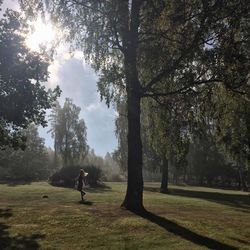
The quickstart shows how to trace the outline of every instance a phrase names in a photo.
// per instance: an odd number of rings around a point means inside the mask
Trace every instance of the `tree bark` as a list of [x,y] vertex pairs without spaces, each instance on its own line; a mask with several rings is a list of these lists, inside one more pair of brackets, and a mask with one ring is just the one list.
[[245,192],[248,192],[249,189],[248,189],[246,177],[247,177],[247,171],[241,170],[239,170],[239,185],[241,190]]
[[140,129],[140,98],[136,96],[131,93],[131,95],[128,95],[128,155],[128,171],[127,190],[124,202],[123,202],[122,206],[129,210],[139,212],[144,210],[143,205],[143,187],[142,164],[142,147]]
[[[142,164],[142,151],[140,115],[141,111],[140,103],[141,99],[141,84],[138,77],[137,62],[138,36],[138,30],[140,22],[140,7],[142,3],[142,0],[131,1],[131,8],[129,24],[129,28],[125,29],[123,36],[122,34],[124,49],[124,62],[126,81],[127,101],[128,113],[127,111],[128,127],[128,165],[127,163],[128,172],[127,189],[125,198],[122,206],[129,210],[137,212],[141,212],[144,210],[143,203],[143,187]],[[125,16],[129,17],[128,12]]]
[[163,193],[168,193],[168,158],[167,160],[165,156],[163,159],[162,177],[160,192]]

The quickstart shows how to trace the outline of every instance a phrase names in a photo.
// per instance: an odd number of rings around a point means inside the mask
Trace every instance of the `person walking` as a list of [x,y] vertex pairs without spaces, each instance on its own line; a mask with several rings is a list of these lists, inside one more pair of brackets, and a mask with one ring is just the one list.
[[86,176],[89,174],[87,173],[82,169],[81,168],[80,173],[78,177],[78,182],[77,189],[81,194],[81,199],[83,202],[83,196],[87,194],[83,191],[83,185],[87,186],[86,185]]

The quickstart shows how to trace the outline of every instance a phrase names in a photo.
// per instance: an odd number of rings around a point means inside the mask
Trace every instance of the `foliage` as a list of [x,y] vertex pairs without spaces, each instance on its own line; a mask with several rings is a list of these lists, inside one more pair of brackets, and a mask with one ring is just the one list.
[[127,170],[128,154],[128,148],[127,135],[128,131],[127,116],[127,112],[126,105],[124,101],[120,101],[117,105],[117,109],[118,115],[115,122],[115,126],[116,128],[115,133],[118,140],[118,148],[115,150],[113,155],[115,160],[119,165],[122,170],[125,171]]
[[52,185],[68,187],[72,187],[73,188],[76,182],[77,177],[79,174],[81,167],[79,166],[73,166],[69,167],[64,167],[62,168],[51,176],[49,180]]
[[[140,76],[139,80],[142,87],[143,95],[150,96],[162,96],[169,93],[192,91],[191,87],[217,82],[223,82],[228,88],[237,90],[246,84],[248,72],[247,64],[249,53],[248,37],[249,15],[248,1],[239,2],[234,0],[219,2],[193,0],[188,2],[183,1],[175,2],[162,0],[158,1],[92,1],[88,0],[80,1],[33,1],[33,5],[27,4],[25,0],[21,0],[21,6],[30,15],[36,15],[36,11],[44,7],[52,14],[52,19],[65,31],[65,38],[71,42],[73,47],[84,50],[85,54],[95,69],[100,70],[100,87],[101,95],[106,98],[108,103],[118,94],[125,93],[127,74],[124,60],[128,55],[130,49],[136,52],[134,59],[136,60],[133,66],[137,69]],[[161,88],[165,86],[165,94]]]
[[107,153],[104,158],[104,165],[102,169],[103,169],[105,179],[103,178],[106,181],[115,181],[120,182],[118,181],[123,181],[125,180],[124,175],[124,171],[121,170],[118,163],[116,162],[115,158],[114,153],[110,154],[111,153]]
[[101,168],[94,166],[85,166],[83,167],[84,171],[88,173],[87,179],[87,183],[91,186],[93,187],[97,187],[99,185],[103,175],[103,172]]
[[188,117],[189,110],[190,108],[190,104],[186,102],[184,98],[171,98],[163,100],[160,104],[153,101],[145,103],[143,108],[148,109],[147,126],[148,126],[146,130],[148,134],[147,136],[149,142],[160,159],[165,158],[175,163],[176,167],[182,167],[185,158],[188,150],[189,140]]
[[242,166],[242,168],[247,169],[250,165],[250,107],[250,101],[243,97],[234,93],[226,92],[224,88],[218,88],[217,90],[218,96],[214,97],[215,108],[214,121],[217,128],[216,133],[217,139],[219,144],[223,145],[226,152],[231,160],[234,160],[236,164]]
[[21,135],[21,130],[33,122],[38,125],[46,126],[45,114],[45,110],[51,108],[52,104],[60,93],[59,88],[47,91],[40,83],[46,81],[48,77],[48,66],[50,62],[49,55],[44,51],[37,53],[30,51],[25,45],[25,39],[27,35],[28,29],[26,21],[19,12],[8,10],[0,20],[0,102],[0,149],[8,146],[13,148],[25,147],[25,136]]
[[228,186],[235,187],[238,183],[238,173],[230,163],[226,160],[225,155],[224,156],[217,147],[215,143],[211,139],[211,137],[207,136],[209,137],[197,139],[189,145],[189,152],[187,157],[189,168],[187,172],[188,178],[187,182],[189,181],[193,184],[213,186]]
[[58,102],[53,109],[51,116],[50,114],[52,130],[51,128],[52,135],[54,139],[54,146],[55,154],[59,154],[62,158],[64,166],[81,163],[86,156],[88,151],[86,126],[84,120],[79,118],[80,111],[81,109],[74,104],[71,99],[66,98],[65,102],[62,108]]
[[223,87],[216,89],[217,93],[213,100],[214,106],[214,110],[213,121],[215,125],[216,129],[215,136],[216,136],[217,144],[220,145],[225,154],[227,159],[233,163],[239,174],[241,181],[242,188],[246,191],[248,190],[246,177],[250,172],[250,118],[250,102],[248,98],[244,96],[231,92],[227,92]]
[[102,178],[100,178],[104,181],[119,181],[124,180],[124,178],[121,173],[120,169],[117,163],[114,158],[113,154],[110,154],[108,151],[107,154],[106,153],[105,157],[97,156],[92,148],[88,153],[86,157],[83,162],[83,165],[91,165],[98,166],[98,168],[100,168],[102,172]]
[[43,180],[47,179],[50,174],[50,171],[48,163],[49,160],[47,150],[44,144],[44,139],[40,138],[37,129],[34,125],[31,125],[21,133],[27,138],[26,147],[24,151],[20,149],[15,151],[13,148],[8,148],[0,151],[0,172],[5,172],[1,178],[2,180],[9,181],[32,181]]
[[105,164],[104,165],[104,161],[103,157],[96,155],[94,149],[90,149],[87,154],[87,155],[84,160],[83,163],[85,165],[90,165],[99,166],[99,167],[103,168]]
[[83,170],[89,174],[86,178],[87,184],[88,184],[93,187],[99,186],[98,185],[102,176],[102,171],[101,169],[97,167],[92,165],[93,166],[68,166],[64,167],[55,173],[50,177],[50,183],[53,185],[58,186],[69,187],[74,188],[75,185],[80,172],[80,169],[85,169]]

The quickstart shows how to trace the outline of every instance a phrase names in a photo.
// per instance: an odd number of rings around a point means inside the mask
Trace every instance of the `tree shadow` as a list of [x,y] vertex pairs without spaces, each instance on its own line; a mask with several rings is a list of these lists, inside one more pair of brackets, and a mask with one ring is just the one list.
[[93,203],[92,201],[84,200],[86,199],[80,201],[77,203],[90,206],[94,204]]
[[156,224],[164,229],[169,232],[177,236],[179,236],[186,240],[187,240],[195,244],[215,250],[235,250],[239,248],[237,248],[229,245],[207,237],[196,233],[178,224],[163,217],[161,217],[152,213],[148,211],[145,211],[141,213],[134,213],[141,217],[148,220],[153,223]]
[[[221,193],[215,192],[199,191],[191,190],[187,190],[175,188],[170,188],[168,194],[171,195],[186,197],[204,199],[213,202],[229,206],[236,208],[239,208],[246,209],[246,211],[250,211],[250,197],[246,195],[234,194]],[[155,192],[159,192],[160,190],[159,188],[149,187],[148,187],[143,188],[147,191]]]
[[11,209],[9,208],[5,208],[7,209],[0,209],[0,218],[5,218],[6,219],[12,216],[13,215]]
[[[107,192],[112,192],[112,188],[111,187],[106,185],[107,184],[100,184],[96,186],[87,186],[83,187],[83,190],[90,193],[103,193],[109,191]],[[75,188],[77,187],[71,186],[73,185],[67,186],[63,185],[59,183],[49,183],[51,186],[63,188],[71,189],[79,191]]]
[[32,181],[28,181],[27,179],[27,181],[23,180],[9,180],[11,181],[6,181],[2,182],[2,184],[6,184],[11,187],[13,187],[21,185],[31,185]]
[[235,237],[229,237],[229,238],[242,244],[244,244],[248,246],[249,246],[250,242],[248,241],[243,240]]
[[[39,243],[36,241],[45,237],[45,236],[41,234],[33,234],[29,236],[19,235],[15,236],[11,236],[9,232],[10,226],[9,226],[2,222],[0,222],[0,242],[1,250],[13,249],[34,250],[39,249],[40,247]],[[11,210],[11,209],[6,208],[8,209],[0,209],[0,218],[7,219],[14,215],[13,214]]]
[[101,193],[109,191],[109,192],[112,191],[112,188],[109,186],[103,183],[98,183],[98,185],[94,186],[88,186],[84,188],[87,192],[94,193]]

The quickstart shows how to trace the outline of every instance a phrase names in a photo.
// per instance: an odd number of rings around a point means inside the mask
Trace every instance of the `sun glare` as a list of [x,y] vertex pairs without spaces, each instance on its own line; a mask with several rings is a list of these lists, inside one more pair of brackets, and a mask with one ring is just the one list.
[[51,23],[47,21],[46,23],[40,18],[38,18],[38,19],[30,24],[32,28],[26,40],[26,43],[29,48],[34,51],[39,51],[41,46],[51,47],[56,38],[56,31],[52,24]]

